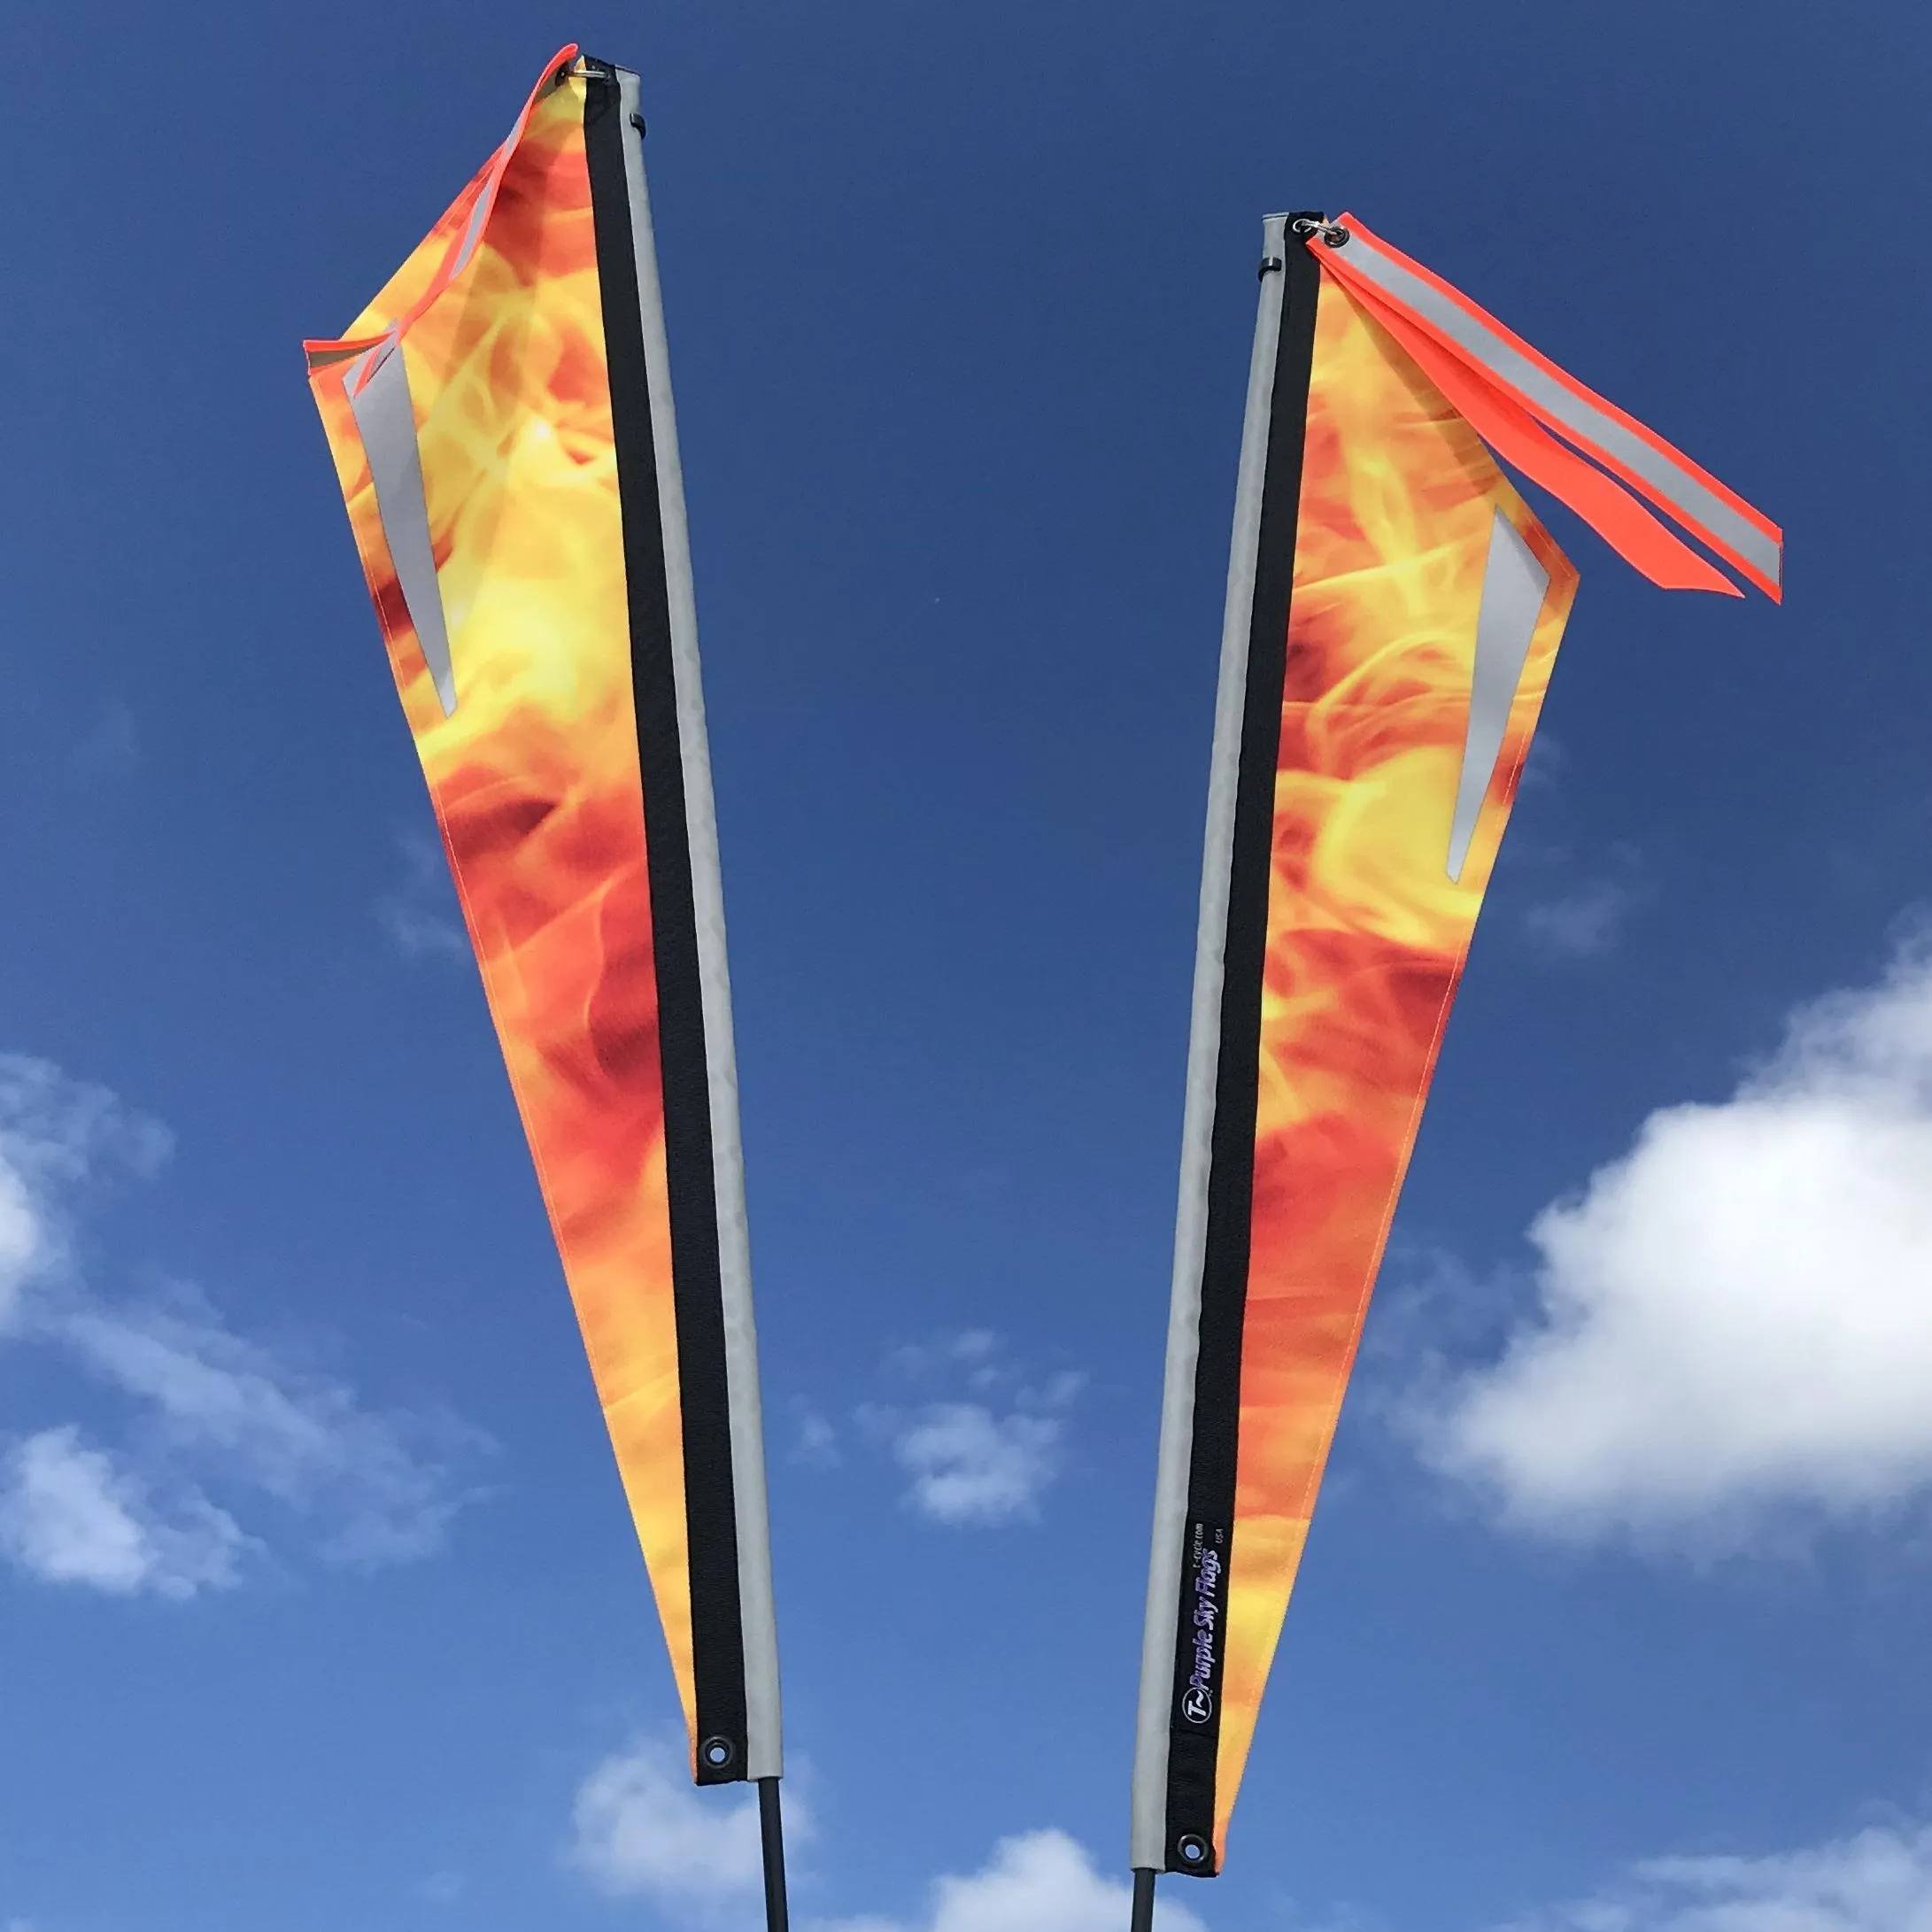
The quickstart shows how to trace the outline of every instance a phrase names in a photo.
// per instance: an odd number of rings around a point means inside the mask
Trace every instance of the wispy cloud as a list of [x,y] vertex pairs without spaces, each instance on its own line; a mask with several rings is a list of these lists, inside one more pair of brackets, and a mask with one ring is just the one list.
[[43,1217],[37,1213],[29,1190],[22,1176],[0,1155],[0,1335],[9,1332],[17,1322],[24,1287],[36,1271],[46,1264],[48,1235]]
[[1505,850],[1507,887],[1515,905],[1506,916],[1533,950],[1555,962],[1596,958],[1612,950],[1649,896],[1641,854],[1631,845],[1619,842],[1592,854],[1551,825],[1569,817],[1565,800],[1571,761],[1566,750],[1547,730],[1537,732],[1520,781],[1523,792],[1541,794],[1534,832],[1526,825],[1513,831]]
[[375,899],[375,912],[384,931],[404,957],[467,957],[469,950],[460,907],[443,852],[434,839],[413,831],[399,836],[397,844],[402,876]]
[[[1614,950],[1653,893],[1640,851],[1621,842],[1593,853],[1580,849],[1572,839],[1558,838],[1513,839],[1510,846],[1509,888],[1514,902],[1510,916],[1530,949],[1554,962],[1598,958]],[[1558,790],[1558,781],[1552,776],[1547,788]]]
[[233,1513],[246,1498],[276,1504],[323,1560],[369,1565],[407,1560],[435,1549],[464,1496],[456,1472],[482,1440],[447,1417],[367,1407],[349,1383],[288,1361],[236,1332],[202,1294],[180,1285],[143,1299],[112,1299],[89,1286],[76,1266],[68,1217],[74,1189],[104,1167],[151,1172],[166,1151],[166,1132],[121,1107],[106,1090],[71,1081],[44,1061],[0,1059],[0,1334],[59,1356],[104,1388],[121,1412],[120,1441],[107,1445],[68,1422],[0,1446],[0,1557],[39,1580],[126,1596],[146,1593],[178,1599],[236,1584],[267,1542]]
[[439,1549],[449,1520],[466,1498],[452,1482],[452,1461],[479,1445],[473,1434],[443,1415],[367,1409],[347,1382],[291,1364],[233,1332],[210,1303],[191,1290],[175,1289],[168,1301],[110,1309],[98,1304],[72,1307],[58,1321],[58,1335],[86,1366],[142,1406],[147,1452],[166,1466],[203,1468],[253,1488],[312,1519],[326,1559],[369,1565],[410,1560]]
[[106,1088],[69,1079],[53,1063],[23,1055],[0,1054],[0,1338],[15,1332],[24,1318],[28,1285],[58,1278],[71,1259],[60,1200],[105,1167],[144,1177],[156,1172],[170,1153],[173,1140],[164,1127],[127,1109]]
[[1621,1882],[1603,1893],[1522,1920],[1511,1932],[1928,1932],[1932,1927],[1932,1828],[1921,1824],[1871,1829],[1801,1851],[1759,1857],[1668,1858],[1639,1864]]
[[1550,730],[1541,726],[1533,739],[1520,777],[1520,790],[1555,792],[1560,788],[1570,761],[1567,749]]
[[807,1401],[798,1400],[792,1404],[794,1426],[793,1460],[816,1469],[834,1469],[842,1465],[844,1459],[838,1426],[824,1412]]
[[915,1404],[867,1404],[856,1416],[865,1433],[885,1445],[910,1481],[905,1498],[909,1507],[930,1520],[953,1526],[987,1527],[1037,1519],[1042,1497],[1062,1470],[1067,1410],[1083,1387],[1086,1377],[1070,1372],[1037,1380],[1010,1358],[1001,1338],[986,1331],[969,1331],[899,1349],[888,1357],[887,1375],[900,1386],[931,1392]]
[[[926,1908],[914,1920],[869,1917],[817,1922],[810,1932],[1119,1932],[1130,1917],[1131,1892],[1126,1884],[1100,1875],[1085,1849],[1062,1831],[1044,1828],[1001,1840],[985,1866],[970,1874],[942,1876],[933,1884]],[[1172,1897],[1157,1897],[1154,1921],[1160,1932],[1205,1932],[1202,1920]]]
[[158,1504],[143,1482],[104,1451],[85,1444],[77,1427],[67,1426],[41,1432],[15,1445],[0,1465],[0,1551],[19,1568],[50,1583],[82,1585],[117,1596],[150,1592],[177,1600],[236,1583],[246,1540],[233,1518],[195,1491]]
[[1589,879],[1529,905],[1522,916],[1523,931],[1538,949],[1554,957],[1575,959],[1596,957],[1612,948],[1642,896],[1634,885],[1624,879],[1606,877]]
[[893,1441],[894,1457],[913,1479],[908,1498],[918,1512],[941,1524],[987,1526],[1037,1517],[1039,1497],[1057,1472],[1062,1423],[1058,1417],[1016,1411],[1001,1416],[982,1403],[946,1403],[926,1405],[899,1430]]
[[1534,1311],[1515,1324],[1496,1361],[1462,1375],[1418,1424],[1431,1461],[1490,1494],[1512,1524],[1570,1538],[1625,1534],[1710,1549],[1786,1536],[1808,1516],[1867,1514],[1932,1490],[1932,949],[1906,952],[1882,983],[1799,1009],[1776,1053],[1720,1104],[1672,1106],[1650,1116],[1627,1153],[1595,1173],[1580,1194],[1548,1207],[1528,1231],[1538,1261]]
[[114,698],[107,702],[91,727],[75,742],[73,753],[73,772],[83,780],[104,783],[125,779],[136,771],[143,761],[139,731],[134,714],[124,701]]

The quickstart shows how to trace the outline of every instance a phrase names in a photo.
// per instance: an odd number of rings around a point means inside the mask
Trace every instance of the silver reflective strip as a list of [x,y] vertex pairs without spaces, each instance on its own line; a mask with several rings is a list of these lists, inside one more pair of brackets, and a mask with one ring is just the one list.
[[1447,868],[1450,879],[1459,881],[1503,743],[1516,692],[1549,586],[1549,573],[1499,507],[1495,513],[1478,616],[1473,669],[1458,790],[1451,827]]
[[[347,373],[344,383],[368,464],[385,541],[420,646],[445,716],[453,714],[457,702],[451,655],[429,523],[414,419],[405,358],[399,341],[381,344]],[[366,367],[371,371],[359,390],[355,385]]]
[[489,214],[493,210],[494,194],[491,186],[486,185],[473,207],[461,243],[447,277],[452,281],[466,268],[478,243]]
[[1781,582],[1781,553],[1778,543],[1676,462],[1614,417],[1586,401],[1441,290],[1361,236],[1354,234],[1336,252],[1352,270],[1396,304],[1423,318],[1454,343],[1467,359],[1524,396],[1549,421],[1575,440],[1601,451],[1640,477],[1685,521],[1710,532],[1774,583]]
[[[1257,548],[1285,275],[1263,275],[1239,468],[1223,631],[1202,869],[1175,1246],[1132,1797],[1130,1866],[1157,1871],[1165,1867],[1169,1740],[1194,1423],[1194,1401],[1213,1129],[1231,864]],[[1284,255],[1286,216],[1270,216],[1264,224],[1264,257]]]
[[783,1768],[777,1642],[770,1557],[761,1414],[723,895],[698,644],[694,592],[663,316],[652,230],[642,140],[634,121],[640,102],[638,76],[618,69],[624,151],[653,421],[708,1074],[747,1716],[747,1775],[753,1779],[780,1776]]

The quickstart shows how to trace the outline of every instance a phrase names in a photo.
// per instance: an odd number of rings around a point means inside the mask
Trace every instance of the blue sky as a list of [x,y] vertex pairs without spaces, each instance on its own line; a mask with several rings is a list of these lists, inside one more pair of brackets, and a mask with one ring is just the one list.
[[1256,6],[510,5],[145,10],[81,3],[4,17],[8,413],[0,719],[0,1534],[6,1751],[0,1758],[0,1925],[11,1932],[726,1931],[753,1922],[744,1815],[666,1777],[676,1709],[661,1641],[481,999],[426,845],[431,824],[302,376],[298,340],[344,324],[503,133],[540,62],[566,38],[641,69],[692,527],[730,912],[804,1920],[881,1932],[1088,1932],[1117,1922],[1215,654],[1261,214],[1347,204],[1786,525],[1786,606],[1658,594],[1555,509],[1584,585],[1449,1043],[1235,1823],[1227,1877],[1163,1893],[1208,1928],[1367,1932],[1919,1932],[1932,1920],[1932,1687],[1921,1665],[1932,1563],[1932,1009],[1922,599],[1927,19],[1899,6]]

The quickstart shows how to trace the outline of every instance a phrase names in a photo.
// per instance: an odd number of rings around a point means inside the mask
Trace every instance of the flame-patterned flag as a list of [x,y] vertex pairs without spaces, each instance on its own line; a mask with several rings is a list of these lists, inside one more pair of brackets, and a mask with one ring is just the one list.
[[779,1705],[759,1402],[721,892],[684,514],[645,182],[637,77],[571,49],[548,66],[508,137],[340,340],[307,343],[309,373],[407,722],[425,774],[660,1611],[700,1783],[779,1774]]
[[1641,494],[1775,598],[1782,544],[1778,529],[1650,431],[1565,374],[1450,287],[1344,216],[1270,220],[1239,486],[1211,773],[1154,1540],[1137,1739],[1131,1863],[1140,1871],[1214,1874],[1364,1318],[1444,1028],[1576,586],[1576,573],[1491,458],[1491,450],[1568,503],[1654,582],[1738,593],[1728,579],[1650,513]]

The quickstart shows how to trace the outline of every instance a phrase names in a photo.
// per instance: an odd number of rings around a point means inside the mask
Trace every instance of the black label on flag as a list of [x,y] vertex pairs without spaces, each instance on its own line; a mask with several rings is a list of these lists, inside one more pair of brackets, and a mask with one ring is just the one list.
[[1174,1725],[1177,1730],[1195,1734],[1207,1730],[1217,1735],[1220,1693],[1227,1614],[1228,1530],[1196,1520],[1189,1523],[1184,1565]]
[[1217,1757],[1227,1623],[1231,1528],[1226,1525],[1194,1518],[1187,1522],[1182,1573],[1168,1769],[1168,1870],[1208,1876],[1214,1872],[1213,1837],[1216,1760]]

